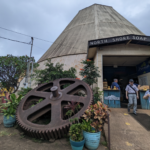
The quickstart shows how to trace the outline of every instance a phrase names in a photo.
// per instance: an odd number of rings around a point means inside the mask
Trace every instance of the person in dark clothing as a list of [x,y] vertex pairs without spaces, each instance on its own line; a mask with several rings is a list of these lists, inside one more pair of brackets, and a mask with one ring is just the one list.
[[120,90],[120,86],[118,84],[118,79],[114,79],[114,81],[111,86],[112,90],[114,87],[114,86],[119,90]]

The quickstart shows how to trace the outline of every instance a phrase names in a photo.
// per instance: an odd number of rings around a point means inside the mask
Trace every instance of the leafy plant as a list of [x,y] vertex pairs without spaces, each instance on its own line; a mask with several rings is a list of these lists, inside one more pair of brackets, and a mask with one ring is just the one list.
[[80,63],[84,64],[84,65],[83,69],[79,69],[82,71],[80,71],[80,75],[83,77],[83,81],[84,81],[90,85],[90,86],[94,84],[95,83],[97,83],[97,78],[100,77],[98,67],[95,66],[94,61],[92,61],[88,59],[86,60],[84,60]]
[[[76,124],[72,124],[69,130],[69,135],[71,139],[71,140],[76,141],[82,141],[83,139],[82,128],[82,124],[80,123],[74,123]],[[74,118],[76,119],[71,119],[73,120],[70,119],[71,122],[74,122],[78,120],[78,118]]]
[[32,90],[33,89],[28,87],[26,88],[20,88],[22,89],[18,92],[18,96],[19,95],[25,96],[28,92]]
[[1,106],[2,110],[1,108],[3,114],[5,114],[3,115],[7,117],[8,120],[10,116],[13,117],[14,117],[14,116],[16,113],[17,105],[18,107],[19,103],[23,97],[22,96],[21,94],[18,98],[17,98],[15,94],[14,93],[10,95],[10,99],[9,96],[7,100],[6,98],[7,103],[2,103]]
[[99,91],[99,87],[95,87],[93,90],[94,102],[95,103],[99,102],[97,101],[102,101],[103,91]]
[[65,115],[69,117],[71,117],[73,115],[73,111],[72,110],[68,110]]
[[[1,88],[6,88],[8,92],[13,93],[15,93],[18,89],[21,81],[24,77],[26,72],[27,66],[27,62],[29,61],[29,57],[27,56],[22,56],[18,57],[16,56],[8,55],[6,56],[1,56],[0,59],[0,82]],[[34,63],[34,68],[35,68],[39,65],[36,63]],[[35,62],[35,61],[32,57],[32,61]]]
[[81,107],[79,103],[75,102],[71,102],[73,101],[67,103],[69,104],[64,107],[64,108],[69,110],[66,112],[66,114],[69,118],[70,117],[74,114],[75,114],[75,110],[78,111]]
[[46,83],[50,81],[52,81],[56,79],[65,78],[76,78],[76,69],[72,67],[68,70],[63,70],[63,66],[65,65],[58,63],[54,66],[55,65],[51,62],[50,58],[49,61],[48,59],[45,65],[46,66],[45,69],[41,70],[38,69],[38,68],[34,70],[34,72],[32,76],[32,79],[36,81],[36,84]]
[[96,132],[101,131],[102,131],[102,129],[104,125],[104,123],[107,123],[108,113],[107,115],[108,110],[110,111],[107,107],[107,105],[103,105],[102,103],[98,101],[96,104],[92,105],[86,110],[84,115],[83,116],[86,122],[90,123],[91,127],[93,127],[94,128]]
[[82,120],[82,128],[84,131],[94,133],[96,131],[94,130],[93,130],[91,125],[91,121],[89,119],[88,121]]
[[43,101],[43,99],[39,99],[38,101],[31,105],[32,108],[34,106],[42,101]]

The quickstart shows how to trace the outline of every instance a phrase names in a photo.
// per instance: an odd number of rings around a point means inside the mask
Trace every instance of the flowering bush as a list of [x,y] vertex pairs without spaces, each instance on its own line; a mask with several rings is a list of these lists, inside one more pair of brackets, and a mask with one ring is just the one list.
[[108,111],[108,110],[111,111],[106,107],[108,107],[107,105],[103,105],[102,103],[98,101],[96,104],[92,105],[86,110],[84,115],[83,116],[85,120],[85,121],[89,123],[90,121],[91,128],[92,126],[95,130],[95,132],[103,131],[102,130],[102,129],[104,125],[104,123],[107,123]]

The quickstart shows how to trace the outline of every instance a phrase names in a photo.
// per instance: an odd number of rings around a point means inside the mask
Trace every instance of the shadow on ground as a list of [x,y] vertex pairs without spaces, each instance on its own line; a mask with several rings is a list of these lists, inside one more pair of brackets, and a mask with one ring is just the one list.
[[137,115],[131,114],[130,115],[139,123],[148,131],[150,131],[150,116],[148,114],[140,113],[137,112]]

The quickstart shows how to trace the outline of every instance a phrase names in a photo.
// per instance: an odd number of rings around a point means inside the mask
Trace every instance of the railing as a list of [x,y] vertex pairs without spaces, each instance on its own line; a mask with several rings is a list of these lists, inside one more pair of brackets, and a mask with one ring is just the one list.
[[111,146],[110,139],[110,117],[108,113],[108,141],[109,145],[108,146],[109,150],[110,150],[110,144]]

